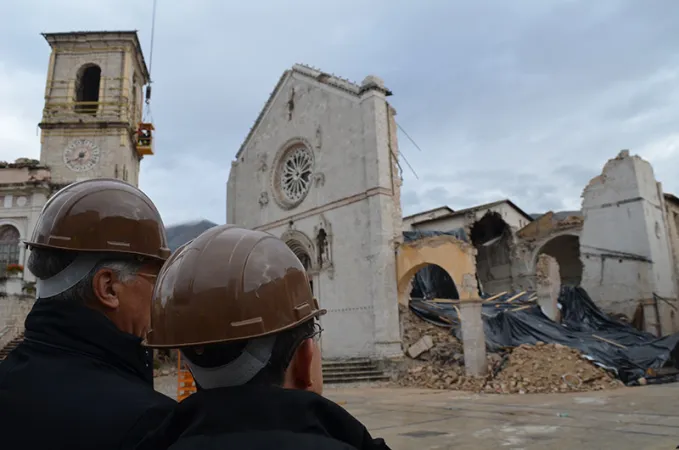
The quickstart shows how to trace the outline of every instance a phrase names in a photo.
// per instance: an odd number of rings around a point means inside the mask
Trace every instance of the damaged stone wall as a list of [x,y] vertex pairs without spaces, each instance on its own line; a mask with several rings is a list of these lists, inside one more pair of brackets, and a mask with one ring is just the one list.
[[473,293],[477,292],[475,261],[475,249],[468,243],[448,235],[442,235],[425,238],[412,242],[403,243],[398,246],[396,254],[398,289],[398,299],[400,304],[407,305],[412,286],[412,280],[416,273],[425,266],[433,264],[439,266],[449,274],[455,284],[461,299],[465,300]]
[[559,266],[560,270],[560,283],[566,285],[581,285],[583,267],[580,255],[579,235],[583,224],[583,217],[575,213],[564,215],[549,211],[516,233],[517,258],[513,262],[515,269],[518,274],[517,279],[524,281],[520,289],[535,289],[537,285],[535,277],[539,257],[544,254],[553,257]]
[[478,281],[485,293],[493,294],[511,289],[512,285],[512,268],[513,234],[511,228],[498,213],[489,211],[479,220],[473,222],[469,229],[470,238],[477,252],[476,261],[476,266]]
[[558,307],[558,300],[561,288],[561,278],[560,269],[557,260],[547,254],[540,254],[536,266],[536,291],[538,303],[543,313],[549,318],[555,322],[560,322],[560,311]]
[[645,309],[648,331],[667,333],[677,328],[676,319],[672,320],[672,312],[676,307],[676,289],[673,263],[666,229],[661,189],[655,178],[651,164],[637,156],[630,156],[629,151],[624,150],[615,158],[608,161],[600,175],[592,179],[582,194],[582,206],[584,222],[580,240],[580,251],[584,267],[582,285],[603,310],[632,317],[639,302],[654,303],[654,294],[665,300],[658,303],[655,314],[649,314]]
[[[675,276],[675,284],[677,293],[679,296],[679,198],[671,194],[664,194],[665,206],[665,222],[673,258],[673,264]],[[672,311],[672,316],[676,316],[679,315],[679,311]]]

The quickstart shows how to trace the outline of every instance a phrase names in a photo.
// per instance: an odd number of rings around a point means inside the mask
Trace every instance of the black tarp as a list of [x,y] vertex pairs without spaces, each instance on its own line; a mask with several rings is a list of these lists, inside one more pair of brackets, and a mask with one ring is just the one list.
[[412,289],[410,294],[411,298],[430,299],[438,298],[445,299],[459,299],[459,294],[454,282],[449,274],[442,268],[436,265],[429,265],[420,269],[413,278],[412,285]]
[[[660,338],[636,329],[630,325],[616,320],[601,311],[581,287],[564,286],[559,297],[562,319],[560,324],[551,320],[542,313],[541,309],[535,302],[535,294],[531,292],[516,294],[508,293],[493,299],[484,301],[482,311],[487,348],[494,351],[540,342],[560,344],[577,349],[588,359],[613,372],[628,385],[636,384],[640,377],[649,377],[650,370],[670,366],[679,367],[678,355],[679,333]],[[437,325],[451,327],[453,332],[460,338],[459,309],[457,305],[448,303],[438,303],[411,299],[410,308],[420,317]]]

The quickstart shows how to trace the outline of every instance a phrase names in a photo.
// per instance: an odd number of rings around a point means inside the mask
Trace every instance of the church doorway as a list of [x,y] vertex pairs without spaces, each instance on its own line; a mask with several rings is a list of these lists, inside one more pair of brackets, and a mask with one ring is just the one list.
[[304,245],[299,241],[295,239],[286,239],[286,245],[290,248],[300,261],[304,267],[307,272],[311,289],[313,294],[316,295],[314,289],[312,276],[309,273],[312,267],[312,259]]

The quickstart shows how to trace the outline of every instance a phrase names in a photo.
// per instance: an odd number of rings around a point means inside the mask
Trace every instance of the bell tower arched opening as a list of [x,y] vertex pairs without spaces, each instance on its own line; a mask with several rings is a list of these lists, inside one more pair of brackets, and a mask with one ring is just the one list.
[[98,108],[100,84],[101,84],[101,68],[93,63],[82,67],[79,71],[76,83],[76,98],[75,111],[79,113],[96,115]]

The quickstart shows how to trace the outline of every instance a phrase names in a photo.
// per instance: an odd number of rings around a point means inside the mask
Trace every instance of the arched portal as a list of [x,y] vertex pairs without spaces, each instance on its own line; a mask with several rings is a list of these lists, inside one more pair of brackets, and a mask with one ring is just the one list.
[[569,234],[565,234],[554,237],[546,242],[538,251],[535,260],[541,254],[546,254],[555,258],[558,264],[561,278],[561,284],[576,286],[580,285],[582,279],[583,265],[580,259],[580,244],[578,236]]
[[496,293],[507,289],[511,283],[511,229],[498,212],[490,211],[479,220],[473,224],[470,230],[470,238],[477,251],[476,262],[477,274],[480,290],[486,293]]
[[[293,252],[301,262],[308,274],[313,267],[313,262],[312,258],[310,254],[310,249],[299,240],[291,237],[289,237],[284,240],[286,244]],[[309,281],[312,291],[315,294],[312,277],[309,274]]]

